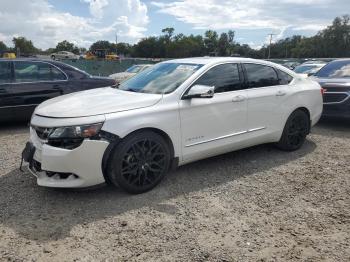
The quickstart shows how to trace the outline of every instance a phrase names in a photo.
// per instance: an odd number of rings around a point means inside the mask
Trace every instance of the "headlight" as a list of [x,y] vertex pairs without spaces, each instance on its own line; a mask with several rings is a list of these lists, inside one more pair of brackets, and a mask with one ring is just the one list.
[[48,139],[54,139],[52,140],[59,139],[77,139],[91,138],[97,136],[100,131],[102,127],[103,123],[97,123],[95,124],[85,125],[75,126],[61,127],[53,128],[49,134],[48,135]]

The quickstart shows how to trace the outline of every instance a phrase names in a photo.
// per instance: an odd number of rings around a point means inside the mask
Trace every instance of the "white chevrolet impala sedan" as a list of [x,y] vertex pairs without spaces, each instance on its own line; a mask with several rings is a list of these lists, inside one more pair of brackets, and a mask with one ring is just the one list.
[[318,83],[300,77],[293,72],[279,65],[265,61],[242,58],[216,58],[204,57],[173,60],[160,63],[144,71],[121,84],[118,89],[110,87],[85,91],[62,96],[46,101],[37,107],[32,117],[30,127],[30,139],[22,153],[23,159],[28,162],[30,172],[36,176],[38,185],[49,187],[63,187],[68,188],[87,187],[107,182],[120,187],[129,193],[141,193],[151,189],[158,184],[170,169],[187,163],[236,150],[264,143],[275,143],[278,148],[288,151],[297,150],[302,146],[312,126],[316,124],[322,114],[322,90]]

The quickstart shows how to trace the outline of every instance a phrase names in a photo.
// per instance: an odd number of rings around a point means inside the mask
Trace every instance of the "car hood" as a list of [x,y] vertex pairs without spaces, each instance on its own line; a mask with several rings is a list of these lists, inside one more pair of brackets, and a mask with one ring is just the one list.
[[119,112],[141,108],[148,107],[154,105],[161,100],[162,95],[158,94],[148,94],[124,91],[109,87],[103,88],[93,89],[61,96],[45,101],[36,108],[35,114],[40,116],[56,118],[66,118],[83,117]]

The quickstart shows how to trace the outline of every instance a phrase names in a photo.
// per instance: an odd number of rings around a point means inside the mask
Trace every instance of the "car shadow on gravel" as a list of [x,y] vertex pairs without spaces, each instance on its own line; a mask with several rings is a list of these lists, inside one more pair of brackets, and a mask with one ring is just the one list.
[[350,119],[338,118],[324,118],[320,120],[316,127],[312,129],[312,133],[319,135],[335,137],[343,138],[348,137],[349,139],[350,135]]
[[282,152],[269,145],[258,146],[199,161],[179,168],[168,175],[161,184],[151,191],[140,195],[129,195],[116,188],[109,186],[87,190],[62,190],[37,187],[35,178],[26,173],[22,173],[16,169],[0,177],[0,223],[12,229],[23,238],[43,242],[57,240],[69,236],[72,228],[78,225],[84,226],[91,222],[95,222],[108,217],[114,217],[116,224],[121,219],[117,216],[129,211],[146,207],[155,209],[161,212],[172,213],[177,206],[170,208],[163,202],[179,196],[190,197],[189,193],[196,192],[223,185],[238,179],[243,176],[260,175],[259,172],[263,172],[301,158],[315,150],[316,144],[308,139],[304,146],[296,152]]

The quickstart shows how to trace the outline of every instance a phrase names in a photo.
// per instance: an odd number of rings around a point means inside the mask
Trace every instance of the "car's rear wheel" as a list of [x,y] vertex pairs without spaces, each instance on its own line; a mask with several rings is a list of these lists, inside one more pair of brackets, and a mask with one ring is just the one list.
[[115,185],[119,186],[124,190],[130,193],[137,194],[145,192],[155,187],[160,182],[167,172],[169,170],[171,155],[168,144],[162,136],[150,131],[145,131],[132,134],[121,141],[112,152],[111,156],[109,159],[107,177]]
[[310,127],[310,122],[308,114],[302,110],[295,110],[289,117],[284,128],[281,139],[277,144],[277,147],[283,150],[288,151],[293,151],[299,149],[304,143]]

